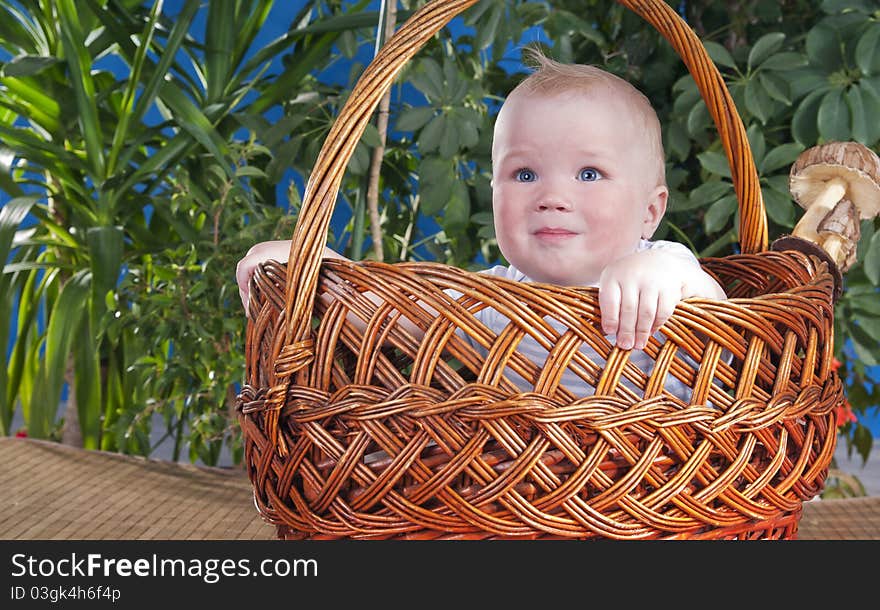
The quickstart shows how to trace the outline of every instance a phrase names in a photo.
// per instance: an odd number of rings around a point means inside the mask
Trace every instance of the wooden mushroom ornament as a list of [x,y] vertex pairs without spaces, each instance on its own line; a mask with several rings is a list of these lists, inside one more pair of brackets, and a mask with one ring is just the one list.
[[815,243],[824,250],[842,273],[849,269],[855,261],[861,220],[873,218],[880,213],[880,157],[867,147],[857,142],[829,142],[805,150],[794,163],[790,171],[790,190],[793,197],[805,212],[792,231],[792,236]]

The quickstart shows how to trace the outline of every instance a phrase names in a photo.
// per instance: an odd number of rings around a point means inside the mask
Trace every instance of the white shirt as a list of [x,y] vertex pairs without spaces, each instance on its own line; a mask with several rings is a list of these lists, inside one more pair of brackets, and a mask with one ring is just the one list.
[[[579,366],[572,360],[561,376],[560,386],[564,387],[577,398],[593,395],[596,388],[571,369]],[[516,347],[516,351],[529,359],[539,367],[543,367],[549,353],[531,334],[526,333]],[[699,267],[699,262],[688,248],[676,242],[660,241],[652,242],[644,239],[639,242],[638,251],[650,249],[663,249],[675,254]],[[475,317],[490,330],[498,336],[510,323],[509,318],[492,308],[488,307],[474,313]],[[514,266],[499,265],[481,272],[488,275],[524,282],[532,281]],[[672,375],[668,375],[663,389],[684,401],[689,402],[692,390]],[[631,350],[628,361],[646,374],[650,374],[655,361],[642,350]],[[510,369],[509,365],[503,374],[523,392],[535,391],[535,386],[516,372]],[[600,368],[600,373],[606,362],[589,344],[582,343],[578,351]],[[483,357],[487,357],[488,351],[460,330],[459,334]],[[562,335],[569,329],[561,323],[551,318],[545,318],[553,330]],[[621,383],[641,398],[641,391],[629,380],[621,375]],[[697,365],[690,357],[679,352],[678,356],[696,369]],[[659,332],[653,336],[662,343],[666,340]],[[609,342],[613,345],[615,341],[613,335],[608,337]]]

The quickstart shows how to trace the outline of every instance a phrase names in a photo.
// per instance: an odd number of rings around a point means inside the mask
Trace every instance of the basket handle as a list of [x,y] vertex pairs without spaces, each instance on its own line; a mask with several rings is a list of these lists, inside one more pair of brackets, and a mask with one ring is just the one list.
[[[362,74],[326,138],[307,183],[289,254],[285,300],[286,328],[285,366],[276,366],[276,374],[284,377],[307,365],[311,358],[309,335],[314,296],[329,224],[343,175],[355,147],[380,100],[408,60],[455,16],[474,4],[478,0],[431,0],[411,16],[386,43]],[[767,221],[756,168],[744,127],[722,77],[697,36],[682,18],[664,0],[617,0],[648,22],[668,40],[687,66],[713,118],[727,156],[740,208],[740,245],[743,253],[761,252],[767,249]]]

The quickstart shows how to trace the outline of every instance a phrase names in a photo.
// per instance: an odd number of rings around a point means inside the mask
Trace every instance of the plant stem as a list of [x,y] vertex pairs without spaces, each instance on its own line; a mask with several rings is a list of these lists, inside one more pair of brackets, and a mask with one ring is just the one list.
[[410,240],[412,239],[412,235],[418,212],[419,202],[419,197],[415,196],[413,199],[412,210],[412,218],[408,224],[402,240],[399,261],[406,261]]
[[[390,105],[390,88],[380,100],[377,117],[377,129],[381,143],[373,150],[370,167],[367,194],[367,207],[370,215],[373,249],[376,260],[382,261],[384,257],[382,239],[382,230],[378,207],[378,201],[379,183],[382,160],[384,156]],[[397,11],[396,0],[388,0],[382,3],[384,18],[377,31],[376,52],[380,49],[382,45],[393,33],[395,28]]]

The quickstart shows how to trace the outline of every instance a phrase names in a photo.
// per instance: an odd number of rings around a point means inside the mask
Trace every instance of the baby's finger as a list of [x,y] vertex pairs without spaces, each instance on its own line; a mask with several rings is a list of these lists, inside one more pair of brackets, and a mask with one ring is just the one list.
[[651,333],[653,334],[671,317],[678,302],[678,295],[673,291],[661,290],[658,297],[658,304],[653,327]]
[[658,307],[658,291],[647,289],[639,293],[638,313],[635,328],[634,349],[644,349],[651,334],[654,326]]
[[619,312],[619,319],[616,343],[621,349],[632,349],[634,342],[637,320],[639,312],[639,292],[633,287],[622,287]]
[[599,303],[601,316],[602,330],[606,335],[617,334],[618,330],[620,302],[621,297],[620,286],[615,282],[600,283],[599,294]]
[[246,258],[239,261],[236,267],[236,280],[238,287],[240,298],[244,308],[246,311],[249,298],[249,283],[254,270],[253,266],[246,262]]

